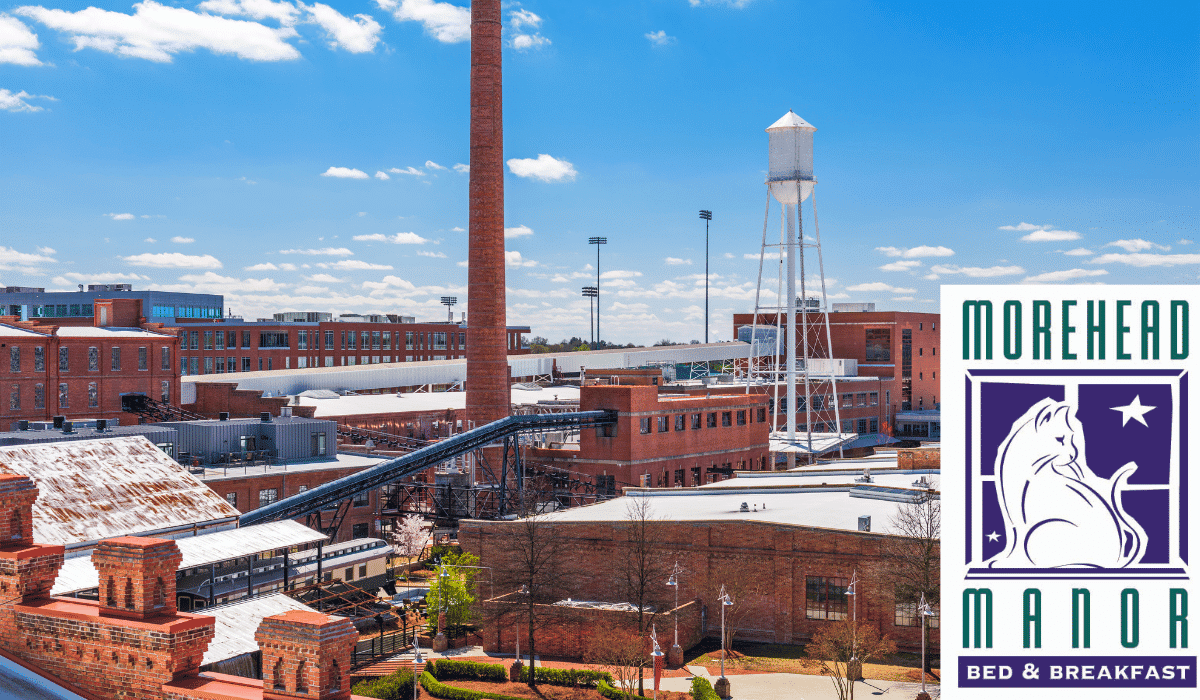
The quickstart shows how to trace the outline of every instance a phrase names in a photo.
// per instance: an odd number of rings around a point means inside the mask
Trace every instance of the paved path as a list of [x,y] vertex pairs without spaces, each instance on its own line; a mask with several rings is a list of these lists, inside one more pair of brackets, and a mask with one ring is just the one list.
[[[837,700],[837,695],[832,681],[826,677],[809,675],[778,673],[763,674],[739,674],[726,676],[730,680],[732,700],[777,700],[784,698],[791,700]],[[856,683],[855,694],[856,700],[866,700],[870,698],[882,698],[886,700],[912,700],[920,691],[919,683],[866,680]],[[664,678],[660,684],[660,689],[674,691],[689,691],[691,686],[691,678]],[[929,684],[926,689],[934,699],[940,697],[939,686]],[[712,676],[705,676],[714,682]]]

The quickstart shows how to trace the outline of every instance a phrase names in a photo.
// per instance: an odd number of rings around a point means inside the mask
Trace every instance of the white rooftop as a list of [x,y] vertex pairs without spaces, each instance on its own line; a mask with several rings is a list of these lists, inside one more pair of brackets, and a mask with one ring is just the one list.
[[[356,415],[382,413],[439,411],[451,409],[465,410],[465,392],[428,392],[397,394],[367,394],[342,396],[335,398],[312,398],[301,395],[299,399],[301,406],[313,406],[317,409],[313,417]],[[511,389],[512,403],[516,405],[536,404],[540,401],[579,401],[579,386],[556,386],[536,390],[516,388]]]
[[134,338],[161,339],[168,336],[164,334],[148,331],[138,328],[120,327],[68,326],[58,327],[57,336],[62,337],[84,337],[107,338]]
[[814,131],[817,129],[794,113],[793,111],[789,110],[790,111],[770,126],[767,130],[790,128],[800,128]]
[[[207,467],[199,477],[204,483],[229,478],[242,478],[270,474],[298,473],[349,468],[364,468],[372,466],[392,457],[373,457],[364,455],[343,453],[339,452],[334,459],[307,462],[291,463],[284,465],[255,465],[216,467]],[[364,449],[360,446],[356,449]]]
[[294,610],[317,612],[281,592],[252,598],[205,609],[200,614],[211,615],[215,618],[215,634],[204,654],[202,665],[210,664],[258,651],[260,647],[255,639],[255,633],[264,618]]
[[27,337],[44,338],[49,334],[39,333],[22,328],[12,326],[5,324],[0,324],[0,337]]

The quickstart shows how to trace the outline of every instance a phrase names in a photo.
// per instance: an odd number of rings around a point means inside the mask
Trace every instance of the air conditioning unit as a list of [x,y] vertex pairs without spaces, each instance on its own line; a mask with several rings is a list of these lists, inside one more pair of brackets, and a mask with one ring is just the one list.
[[858,531],[869,532],[871,531],[871,516],[867,515],[858,517]]

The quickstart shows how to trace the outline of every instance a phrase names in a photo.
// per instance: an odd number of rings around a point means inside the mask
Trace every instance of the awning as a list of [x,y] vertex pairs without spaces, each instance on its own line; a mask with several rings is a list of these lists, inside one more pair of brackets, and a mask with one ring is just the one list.
[[787,438],[786,433],[777,432],[771,434],[769,442],[769,451],[779,453],[791,453],[820,455],[840,447],[846,447],[860,436],[856,433],[811,433],[811,450],[810,445],[809,434],[797,432],[795,440],[790,442]]

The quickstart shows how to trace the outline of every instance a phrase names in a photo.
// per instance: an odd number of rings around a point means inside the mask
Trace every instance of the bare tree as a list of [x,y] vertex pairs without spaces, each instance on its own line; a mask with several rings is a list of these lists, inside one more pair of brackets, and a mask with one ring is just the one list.
[[941,513],[936,491],[931,488],[916,501],[905,503],[898,508],[891,521],[891,529],[895,536],[886,538],[881,548],[885,578],[893,587],[896,604],[900,606],[910,606],[922,627],[928,624],[926,617],[917,613],[917,604],[922,595],[930,606],[936,608],[940,602],[940,535]]
[[757,562],[749,560],[726,559],[715,564],[704,588],[704,598],[716,607],[710,609],[709,625],[719,624],[720,606],[717,602],[722,584],[733,603],[725,608],[725,637],[721,643],[726,651],[730,651],[733,638],[752,618],[751,613],[773,595],[773,579],[763,576]]
[[599,666],[613,676],[617,683],[617,689],[623,693],[626,698],[633,698],[633,677],[638,676],[646,664],[645,660],[644,639],[634,635],[610,633],[591,637],[585,650],[584,662]]
[[532,664],[536,651],[537,631],[562,620],[563,609],[549,607],[561,600],[568,583],[564,559],[566,552],[556,524],[552,523],[545,514],[539,513],[536,501],[531,500],[518,504],[524,516],[510,523],[500,526],[494,568],[496,586],[508,591],[515,605],[495,605],[489,613],[499,625],[519,621],[527,626],[526,646],[531,664],[528,684],[532,687],[537,686]]
[[850,671],[851,659],[856,656],[859,664],[895,652],[896,644],[886,636],[880,636],[877,630],[869,625],[855,626],[848,618],[821,628],[806,647],[808,657],[819,659],[825,672],[831,677],[839,700],[854,700],[854,680]]
[[404,518],[394,532],[393,536],[395,551],[398,554],[406,557],[409,563],[423,552],[429,537],[429,528],[421,517],[414,515],[409,515]]
[[[626,601],[637,607],[638,623],[638,637],[644,641],[648,630],[667,591],[665,583],[670,573],[661,543],[663,521],[655,516],[649,499],[643,496],[632,496],[627,499],[625,520],[619,525],[622,548],[616,583]],[[644,680],[643,666],[638,667],[638,693],[644,695]]]

